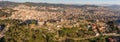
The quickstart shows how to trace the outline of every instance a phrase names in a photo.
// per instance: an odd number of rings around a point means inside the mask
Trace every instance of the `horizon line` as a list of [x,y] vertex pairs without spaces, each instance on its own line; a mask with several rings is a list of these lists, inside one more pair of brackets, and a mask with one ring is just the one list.
[[[54,3],[54,2],[30,2],[30,3],[66,4],[66,5],[120,5],[120,4],[105,4],[103,3],[103,4],[94,4],[94,3],[91,3],[91,4],[88,3]],[[3,0],[3,1],[0,1],[1,2],[27,3],[27,2],[5,1]],[[28,2],[29,2],[29,1]]]

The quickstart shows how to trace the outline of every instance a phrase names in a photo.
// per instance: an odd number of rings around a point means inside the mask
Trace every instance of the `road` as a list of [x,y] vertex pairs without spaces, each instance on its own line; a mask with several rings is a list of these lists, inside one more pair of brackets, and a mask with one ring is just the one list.
[[[87,36],[89,37],[81,38],[73,38],[67,37],[67,38],[75,40],[83,40],[95,38],[100,37],[98,36]],[[106,36],[120,36],[120,34],[110,33],[105,34],[107,33],[101,35]]]
[[8,24],[5,29],[0,33],[0,38],[4,37],[6,32],[8,31],[10,26]]

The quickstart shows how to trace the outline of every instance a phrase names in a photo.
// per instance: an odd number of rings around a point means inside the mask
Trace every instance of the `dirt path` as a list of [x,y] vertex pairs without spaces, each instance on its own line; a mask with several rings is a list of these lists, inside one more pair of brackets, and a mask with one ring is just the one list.
[[8,24],[7,27],[0,33],[0,37],[1,39],[4,35],[5,37],[5,34],[9,29],[10,26]]

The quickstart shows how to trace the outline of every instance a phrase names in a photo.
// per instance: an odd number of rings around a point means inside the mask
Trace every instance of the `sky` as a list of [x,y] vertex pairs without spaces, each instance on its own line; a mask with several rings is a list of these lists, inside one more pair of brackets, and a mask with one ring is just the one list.
[[39,2],[46,3],[56,3],[60,4],[58,3],[67,4],[116,4],[120,5],[120,0],[4,0],[2,1],[6,1],[19,2],[30,2],[41,3]]

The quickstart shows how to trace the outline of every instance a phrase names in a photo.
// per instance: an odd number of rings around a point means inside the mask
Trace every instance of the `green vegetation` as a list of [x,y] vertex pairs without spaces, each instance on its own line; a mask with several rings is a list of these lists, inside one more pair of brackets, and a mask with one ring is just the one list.
[[[0,20],[0,24],[5,24],[5,25],[9,24],[13,26],[10,26],[8,31],[7,31],[5,36],[3,38],[2,37],[0,41],[3,42],[62,42],[60,41],[65,42],[106,42],[106,38],[108,38],[106,36],[102,36],[89,39],[86,39],[81,40],[79,39],[88,37],[89,38],[89,36],[93,36],[96,34],[92,31],[90,31],[85,28],[79,28],[75,27],[69,28],[63,28],[55,32],[51,32],[47,30],[49,29],[43,28],[38,28],[34,27],[37,29],[32,28],[31,29],[29,24],[23,25],[18,25],[23,21],[19,20],[13,20],[15,19],[11,20],[13,19],[7,19],[5,20]],[[84,27],[84,25],[80,25],[83,27]],[[58,35],[57,37],[55,36]],[[74,40],[77,39],[79,40]],[[59,40],[60,39],[62,40]]]
[[76,30],[78,29],[74,28],[64,28],[61,30],[59,30],[59,35],[62,36],[75,37],[77,37]]

